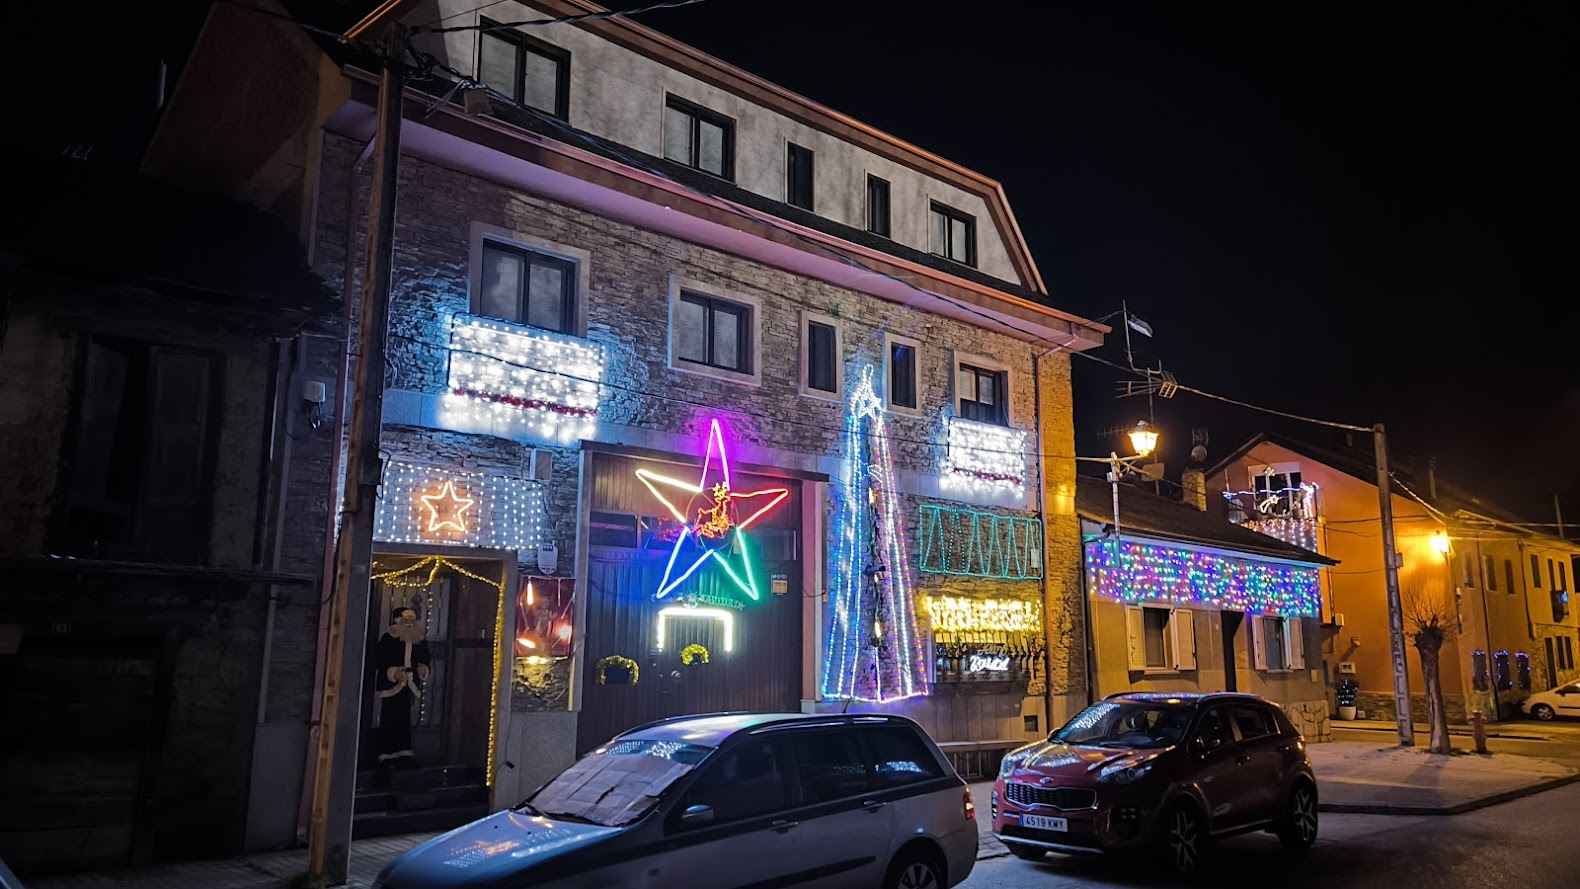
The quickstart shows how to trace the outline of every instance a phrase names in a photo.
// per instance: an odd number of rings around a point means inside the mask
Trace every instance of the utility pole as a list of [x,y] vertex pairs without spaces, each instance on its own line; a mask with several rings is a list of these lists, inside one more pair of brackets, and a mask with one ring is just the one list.
[[1399,559],[1395,541],[1391,477],[1388,466],[1384,424],[1374,425],[1375,452],[1380,502],[1380,512],[1385,564],[1390,641],[1393,669],[1396,719],[1400,746],[1413,746],[1413,734],[1407,660],[1405,647],[1403,611],[1398,573]]
[[1560,494],[1555,493],[1553,498],[1557,531],[1557,536],[1561,539],[1566,539],[1565,529],[1561,506]]
[[382,468],[379,454],[402,105],[405,79],[403,63],[408,32],[396,22],[387,27],[378,105],[373,170],[374,188],[369,210],[352,398],[342,522],[337,544],[320,729],[309,834],[309,872],[337,886],[347,881],[358,750],[363,671],[366,655],[374,510]]

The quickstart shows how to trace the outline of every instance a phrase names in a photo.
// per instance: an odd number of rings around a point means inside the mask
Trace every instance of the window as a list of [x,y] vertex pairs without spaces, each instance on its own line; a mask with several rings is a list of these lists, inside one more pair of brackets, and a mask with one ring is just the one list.
[[65,490],[55,524],[59,548],[64,554],[151,562],[202,563],[208,555],[210,480],[215,456],[221,383],[219,358],[209,353],[95,336],[85,342],[85,359],[76,383],[74,432],[69,461],[60,480]]
[[890,183],[886,180],[870,175],[867,178],[867,231],[889,238],[891,232],[890,221]]
[[788,142],[786,162],[786,202],[794,206],[809,210],[813,209],[814,154],[810,149]]
[[1515,666],[1516,680],[1519,690],[1526,691],[1531,690],[1531,668],[1529,655],[1523,651],[1515,654]]
[[1565,635],[1562,639],[1562,645],[1564,653],[1565,669],[1571,670],[1575,669],[1575,660],[1573,644],[1574,641],[1572,637]]
[[876,727],[862,730],[861,735],[865,742],[874,764],[877,782],[880,789],[884,789],[918,783],[942,777],[944,773],[930,749],[913,730],[895,727]]
[[811,392],[838,396],[840,389],[840,351],[837,327],[833,324],[808,318],[805,323],[804,338],[804,377],[802,381],[804,388]]
[[797,773],[803,804],[815,804],[844,798],[868,792],[870,786],[868,773],[854,734],[847,730],[836,731],[804,732],[793,734],[792,746],[795,754]]
[[1530,554],[1532,585],[1538,589],[1542,588],[1542,583],[1540,565],[1540,557],[1535,554]]
[[1462,571],[1462,585],[1468,589],[1474,589],[1476,586],[1476,568],[1474,560],[1469,555],[1464,555],[1459,558]]
[[1268,714],[1258,708],[1241,706],[1230,709],[1230,718],[1237,733],[1240,741],[1250,741],[1271,735],[1276,733]]
[[1255,669],[1266,671],[1284,671],[1305,669],[1303,623],[1297,618],[1262,616],[1250,616],[1247,621],[1251,634],[1250,646]]
[[1211,751],[1233,742],[1233,735],[1229,720],[1228,708],[1216,707],[1205,711],[1198,726],[1196,737],[1207,751]]
[[999,370],[990,370],[963,363],[959,365],[957,378],[960,416],[965,419],[1000,425],[1008,425],[1007,397],[1007,372]]
[[887,398],[890,407],[914,410],[919,408],[917,377],[917,343],[910,341],[891,340],[888,345],[888,377]]
[[1497,689],[1506,691],[1513,688],[1512,664],[1510,653],[1506,651],[1499,651],[1494,656],[1494,666]]
[[1496,562],[1494,558],[1490,556],[1485,556],[1482,558],[1484,575],[1486,579],[1486,587],[1488,591],[1497,592],[1497,581]]
[[714,823],[744,819],[784,809],[788,806],[788,796],[784,772],[775,746],[770,740],[753,738],[746,741],[704,769],[690,788],[679,811],[698,805],[710,806],[714,811]]
[[517,246],[485,238],[482,250],[482,272],[479,284],[478,312],[482,315],[562,333],[575,333],[575,290],[576,270],[573,262]]
[[[568,119],[569,52],[510,29],[481,31],[479,50],[478,76],[480,81],[510,96],[517,102],[561,119]],[[484,27],[498,24],[483,18]]]
[[751,373],[751,307],[686,291],[681,292],[678,316],[677,355],[681,360],[740,373]]
[[935,254],[969,266],[976,266],[975,244],[975,222],[971,216],[935,202],[931,206],[931,252]]
[[1471,660],[1471,669],[1473,681],[1473,690],[1478,691],[1490,691],[1490,680],[1488,672],[1488,661],[1486,652],[1481,650],[1472,651]]
[[730,119],[671,96],[666,103],[663,146],[665,158],[726,179],[733,179],[733,153],[734,123]]
[[1196,669],[1196,654],[1193,613],[1189,610],[1155,606],[1126,606],[1126,615],[1129,652],[1128,668],[1133,671],[1191,671]]
[[1301,489],[1302,479],[1301,472],[1290,464],[1282,467],[1268,466],[1251,473],[1251,480],[1255,507],[1259,515],[1272,517],[1315,518],[1305,515],[1306,503]]
[[1568,591],[1567,564],[1560,560],[1557,565],[1558,569],[1558,582],[1554,589],[1564,591]]
[[1514,565],[1512,560],[1504,559],[1504,577],[1506,584],[1506,591],[1511,594],[1516,593],[1515,570]]
[[1553,590],[1549,593],[1554,623],[1562,623],[1567,618],[1569,597],[1567,591]]
[[1550,557],[1547,561],[1548,576],[1549,582],[1549,587],[1554,590],[1558,590],[1562,589],[1557,580],[1557,576],[1555,572],[1555,562]]

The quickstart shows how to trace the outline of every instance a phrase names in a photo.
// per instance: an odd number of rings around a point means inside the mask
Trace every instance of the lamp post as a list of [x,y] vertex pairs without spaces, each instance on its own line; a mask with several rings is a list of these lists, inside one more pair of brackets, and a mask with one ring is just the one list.
[[1126,433],[1136,454],[1129,457],[1121,457],[1113,450],[1107,458],[1077,457],[1077,461],[1106,463],[1110,467],[1107,477],[1112,490],[1114,565],[1117,572],[1120,559],[1119,481],[1124,474],[1134,471],[1139,462],[1151,456],[1156,449],[1159,433],[1145,421],[1140,421]]

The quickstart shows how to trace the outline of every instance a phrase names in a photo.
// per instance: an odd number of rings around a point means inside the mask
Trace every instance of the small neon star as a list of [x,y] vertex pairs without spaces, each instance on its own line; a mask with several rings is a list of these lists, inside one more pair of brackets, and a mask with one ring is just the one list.
[[[789,495],[788,488],[770,488],[741,493],[732,489],[729,465],[720,422],[716,419],[711,422],[703,468],[698,482],[694,484],[643,469],[636,470],[636,475],[682,526],[656,594],[657,599],[664,599],[709,559],[714,559],[743,592],[753,600],[761,600],[761,593],[751,567],[744,530]],[[683,509],[660,488],[684,491],[691,496]],[[682,561],[681,550],[689,550],[689,564],[677,571]]]
[[472,498],[464,497],[457,493],[453,480],[446,480],[438,494],[424,495],[419,498],[429,510],[428,532],[435,532],[448,528],[466,534],[465,514],[476,501]]

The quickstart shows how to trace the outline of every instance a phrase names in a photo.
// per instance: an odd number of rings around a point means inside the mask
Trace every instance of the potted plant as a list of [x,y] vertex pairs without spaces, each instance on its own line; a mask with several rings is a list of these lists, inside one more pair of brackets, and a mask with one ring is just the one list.
[[638,664],[633,660],[617,655],[611,655],[599,660],[596,665],[598,683],[602,685],[633,685],[637,683],[639,672]]
[[1339,719],[1348,721],[1356,719],[1356,699],[1359,688],[1358,682],[1352,678],[1345,678],[1338,683],[1336,693]]

